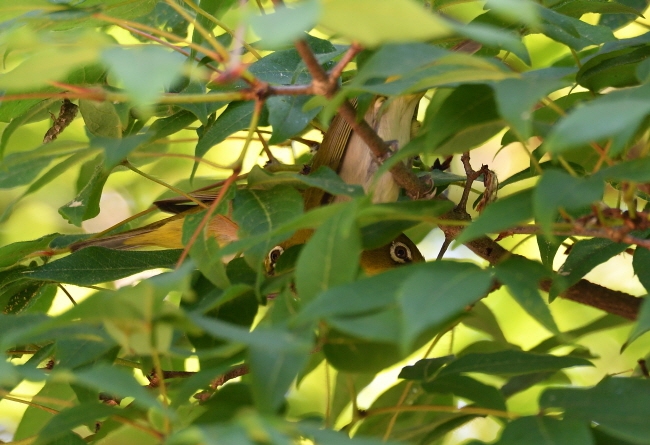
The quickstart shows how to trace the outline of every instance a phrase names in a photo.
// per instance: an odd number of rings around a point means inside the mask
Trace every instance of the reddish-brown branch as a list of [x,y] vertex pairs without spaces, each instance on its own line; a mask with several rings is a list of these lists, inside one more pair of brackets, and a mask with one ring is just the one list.
[[[620,291],[614,291],[583,279],[559,295],[562,297],[583,304],[632,320],[636,320],[642,299]],[[465,244],[474,253],[493,265],[512,253],[488,237],[481,237]],[[440,224],[440,228],[446,236],[453,239],[457,237],[464,228],[460,226]],[[444,218],[450,220],[469,220],[469,215],[456,209],[448,213]],[[546,292],[550,290],[551,280],[545,280],[540,283],[540,288]]]

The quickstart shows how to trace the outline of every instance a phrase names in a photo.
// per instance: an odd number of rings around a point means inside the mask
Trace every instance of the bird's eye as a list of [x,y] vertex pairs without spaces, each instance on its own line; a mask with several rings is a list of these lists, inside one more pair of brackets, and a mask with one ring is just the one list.
[[268,259],[269,263],[273,266],[278,260],[284,251],[284,249],[283,248],[279,246],[275,246],[269,253],[268,255]]
[[391,244],[390,251],[390,255],[393,260],[398,263],[403,264],[408,263],[412,261],[412,254],[410,248],[405,244],[401,242],[396,241]]

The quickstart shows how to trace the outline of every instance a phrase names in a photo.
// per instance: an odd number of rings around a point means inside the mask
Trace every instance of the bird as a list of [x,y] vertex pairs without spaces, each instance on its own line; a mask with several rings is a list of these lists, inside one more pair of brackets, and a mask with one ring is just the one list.
[[[340,115],[335,115],[312,161],[311,172],[325,165],[337,172],[346,183],[362,185],[365,190],[373,193],[373,202],[391,202],[398,198],[399,190],[390,173],[386,173],[373,184],[373,178],[379,164],[361,138],[353,132],[350,126]],[[90,246],[100,246],[113,249],[131,249],[147,247],[174,248],[183,248],[182,229],[185,217],[203,209],[196,205],[165,219],[111,236],[81,241],[70,245],[72,252]],[[393,142],[399,147],[403,146],[411,137],[411,124],[421,95],[408,95],[387,101],[384,97],[375,97],[363,117],[382,139]],[[414,262],[426,261],[415,244],[406,235],[401,234],[386,245],[361,252],[360,265],[366,275],[373,275],[389,269]],[[222,247],[238,239],[238,225],[226,215],[216,214],[208,223],[208,231]],[[272,275],[275,264],[284,251],[292,246],[305,243],[312,234],[313,230],[301,230],[285,241],[272,248],[265,257],[266,272]],[[304,194],[305,210],[341,200],[341,197],[332,197],[322,190],[310,187]],[[208,201],[214,197],[197,195],[198,199]]]

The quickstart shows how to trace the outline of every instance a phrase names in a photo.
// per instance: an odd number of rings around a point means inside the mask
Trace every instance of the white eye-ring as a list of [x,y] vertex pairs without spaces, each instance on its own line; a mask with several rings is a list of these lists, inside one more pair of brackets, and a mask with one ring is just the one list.
[[390,255],[393,261],[397,263],[403,264],[407,263],[412,262],[412,254],[410,249],[407,245],[403,243],[398,241],[394,241],[390,247]]
[[283,253],[284,249],[280,246],[276,246],[272,248],[268,254],[268,262],[270,266],[272,270],[275,264]]

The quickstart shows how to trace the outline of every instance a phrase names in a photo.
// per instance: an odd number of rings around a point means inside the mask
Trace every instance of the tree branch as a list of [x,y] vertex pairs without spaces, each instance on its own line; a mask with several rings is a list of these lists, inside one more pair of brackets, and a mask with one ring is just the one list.
[[[632,320],[636,320],[642,299],[626,293],[609,289],[583,279],[559,295],[563,298],[583,304]],[[481,237],[465,244],[471,251],[488,262],[492,265],[496,264],[507,256],[515,255],[488,237]],[[445,235],[445,237],[456,238],[465,227],[442,224],[438,225]],[[455,208],[441,218],[449,220],[471,220],[468,214]],[[550,289],[552,280],[542,280],[539,287],[547,293]]]

